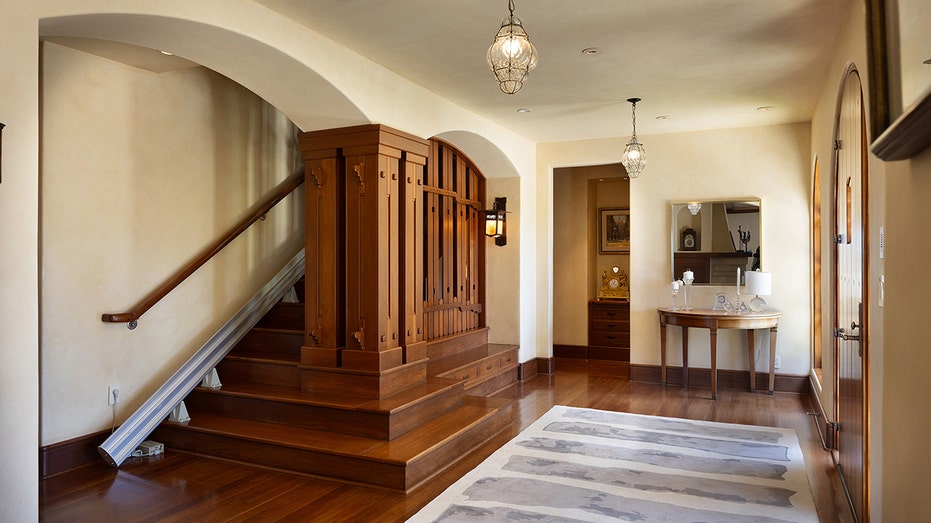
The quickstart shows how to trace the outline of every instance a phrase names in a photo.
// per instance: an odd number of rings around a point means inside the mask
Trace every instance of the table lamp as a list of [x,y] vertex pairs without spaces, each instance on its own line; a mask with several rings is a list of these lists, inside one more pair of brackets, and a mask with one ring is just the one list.
[[754,312],[760,312],[766,309],[766,302],[760,296],[767,296],[772,294],[772,274],[767,272],[754,271],[746,272],[746,294],[756,295],[749,303],[750,309]]

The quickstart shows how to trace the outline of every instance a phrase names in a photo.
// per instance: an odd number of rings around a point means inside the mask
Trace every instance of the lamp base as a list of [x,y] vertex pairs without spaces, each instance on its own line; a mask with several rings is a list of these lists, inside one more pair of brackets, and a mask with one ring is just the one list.
[[750,300],[749,305],[750,310],[754,312],[761,312],[765,310],[767,305],[765,301],[758,294],[752,299]]

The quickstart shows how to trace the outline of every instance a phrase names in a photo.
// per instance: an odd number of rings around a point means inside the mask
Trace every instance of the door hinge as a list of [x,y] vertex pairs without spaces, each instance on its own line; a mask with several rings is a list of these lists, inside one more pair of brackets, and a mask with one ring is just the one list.
[[840,423],[836,422],[835,422],[831,424],[831,427],[834,432],[839,432],[842,430],[842,426]]
[[835,151],[838,150],[842,149],[842,144],[841,140],[838,139],[833,142],[833,148]]
[[835,244],[841,244],[844,242],[844,238],[843,234],[837,234],[839,235],[835,235],[833,239]]

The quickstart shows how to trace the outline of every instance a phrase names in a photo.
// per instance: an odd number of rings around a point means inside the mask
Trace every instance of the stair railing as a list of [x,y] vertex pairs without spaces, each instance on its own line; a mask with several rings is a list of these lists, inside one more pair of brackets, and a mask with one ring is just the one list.
[[258,292],[149,398],[98,447],[98,451],[107,463],[118,468],[171,412],[258,322],[305,274],[305,253],[302,248],[285,266],[281,271]]
[[304,173],[302,171],[291,176],[264,200],[258,204],[253,212],[236,224],[226,233],[213,243],[207,246],[202,252],[144,297],[133,307],[128,312],[114,313],[104,313],[101,318],[102,322],[113,323],[126,323],[130,330],[135,329],[141,316],[176,287],[257,221],[261,219],[278,203],[304,182]]

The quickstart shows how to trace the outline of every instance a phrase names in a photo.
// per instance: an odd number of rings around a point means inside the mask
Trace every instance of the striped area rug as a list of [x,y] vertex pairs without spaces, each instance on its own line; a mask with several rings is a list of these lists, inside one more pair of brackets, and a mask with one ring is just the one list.
[[574,522],[632,521],[641,522],[818,522],[818,518],[797,436],[793,429],[727,424],[556,406],[436,498],[408,521],[473,522],[479,521]]

